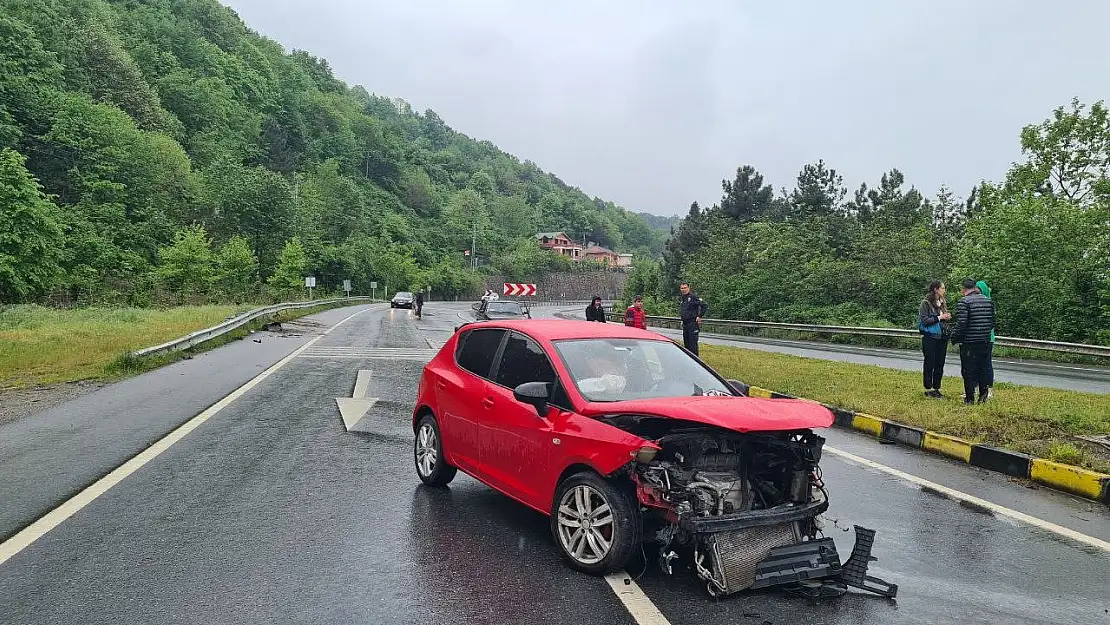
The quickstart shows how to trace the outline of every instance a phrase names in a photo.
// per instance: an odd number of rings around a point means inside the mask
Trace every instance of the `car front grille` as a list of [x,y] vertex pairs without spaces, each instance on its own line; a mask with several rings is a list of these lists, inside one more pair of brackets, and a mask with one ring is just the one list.
[[724,594],[733,593],[750,587],[755,582],[755,572],[759,563],[767,557],[772,548],[800,543],[799,529],[796,522],[715,533],[706,539],[711,570],[719,582],[723,582]]

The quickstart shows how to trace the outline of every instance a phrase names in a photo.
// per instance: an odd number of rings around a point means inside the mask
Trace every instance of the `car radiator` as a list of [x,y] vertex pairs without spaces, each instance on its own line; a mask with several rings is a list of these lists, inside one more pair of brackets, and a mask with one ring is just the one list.
[[[709,566],[707,571],[698,571],[709,583],[712,594],[729,594],[749,588],[755,582],[755,572],[760,562],[765,559],[773,548],[788,545],[796,544],[801,541],[800,532],[796,522],[715,533],[708,536],[705,541]],[[707,572],[712,578],[706,577]]]

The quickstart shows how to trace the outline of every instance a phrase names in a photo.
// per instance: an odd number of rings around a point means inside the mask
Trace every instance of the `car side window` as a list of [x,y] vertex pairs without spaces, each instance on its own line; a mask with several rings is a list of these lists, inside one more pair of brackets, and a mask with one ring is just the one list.
[[456,359],[460,367],[484,378],[490,378],[493,363],[504,336],[506,330],[496,329],[476,329],[468,332],[461,338],[462,342],[456,354]]
[[546,354],[535,341],[521,334],[512,332],[505,345],[494,381],[498,384],[513,389],[521,384],[529,382],[544,382],[554,385],[555,391],[551,403],[565,409],[571,409],[570,403]]

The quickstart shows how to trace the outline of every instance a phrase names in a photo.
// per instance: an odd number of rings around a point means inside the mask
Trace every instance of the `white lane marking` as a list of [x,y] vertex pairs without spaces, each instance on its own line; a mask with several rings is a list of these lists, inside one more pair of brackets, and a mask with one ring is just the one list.
[[1059,535],[1074,541],[1110,552],[1110,542],[1105,541],[1056,524],[985,500],[913,475],[833,447],[825,446],[824,450],[855,463],[878,470],[939,492],[953,499],[966,502],[989,510],[995,513]]
[[293,360],[301,353],[335,329],[356,316],[373,309],[368,307],[345,318],[261,373],[132,458],[32,523],[0,545],[0,565],[30,545],[149,462],[278,370]]
[[357,372],[355,385],[351,398],[366,398],[370,381],[372,374],[372,370],[359,370]]
[[605,578],[611,588],[631,615],[638,625],[670,625],[669,621],[646,595],[633,578],[624,571],[605,576]]

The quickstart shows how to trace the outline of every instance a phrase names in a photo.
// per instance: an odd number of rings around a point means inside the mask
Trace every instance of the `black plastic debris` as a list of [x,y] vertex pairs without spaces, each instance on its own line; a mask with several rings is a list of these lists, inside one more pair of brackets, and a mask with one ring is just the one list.
[[760,562],[755,571],[755,580],[751,588],[756,589],[776,585],[794,583],[812,579],[823,578],[838,575],[841,569],[841,562],[832,538],[824,538],[797,544],[773,548],[766,559]]
[[892,598],[896,597],[898,588],[896,584],[891,584],[866,574],[870,561],[876,559],[871,556],[871,551],[874,543],[875,531],[871,529],[863,528],[858,525],[854,527],[856,538],[852,554],[841,571],[840,578],[846,584],[884,596]]
[[837,583],[857,588],[890,598],[896,597],[898,588],[896,584],[891,584],[867,574],[869,563],[876,559],[871,556],[876,531],[854,525],[856,539],[851,556],[843,566],[832,538],[826,538],[773,548],[765,559],[758,564],[755,573],[755,580],[751,588],[755,589],[783,585],[800,585],[805,588],[820,586],[820,582]]

